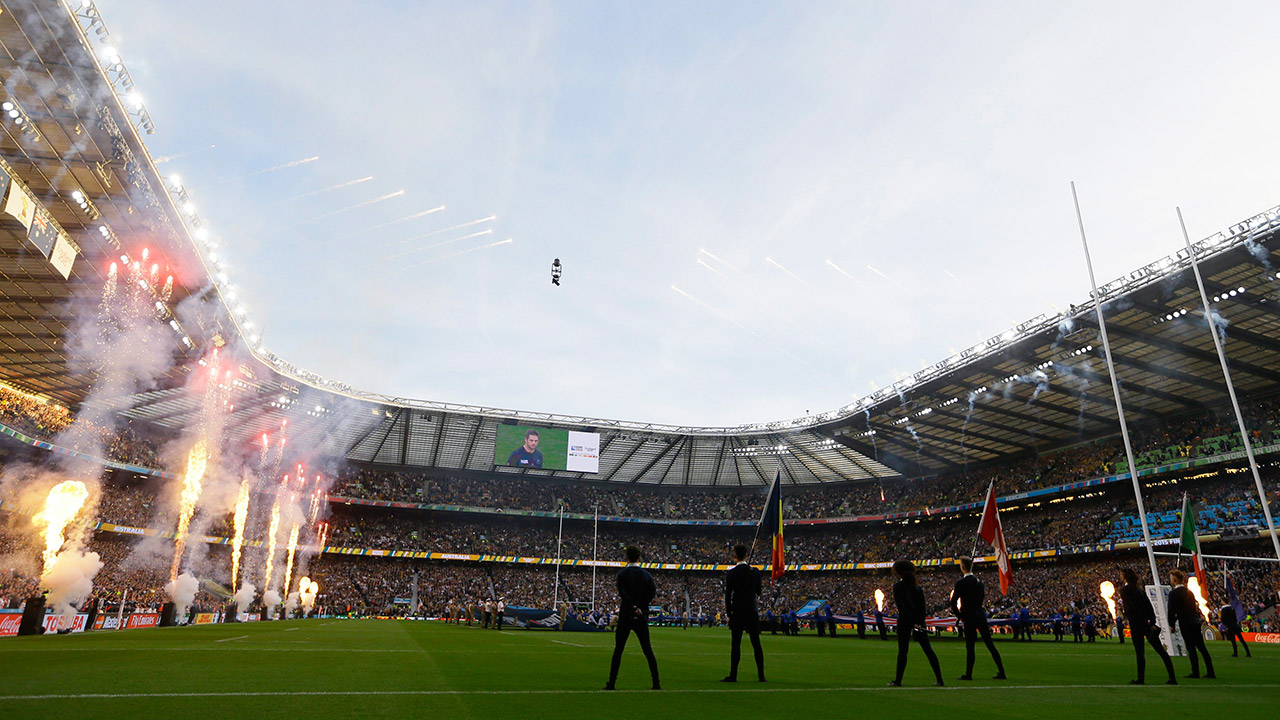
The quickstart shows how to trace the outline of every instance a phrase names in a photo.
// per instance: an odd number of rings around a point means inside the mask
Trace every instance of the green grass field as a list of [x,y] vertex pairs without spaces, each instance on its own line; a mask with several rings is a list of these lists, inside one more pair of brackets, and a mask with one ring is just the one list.
[[[992,681],[993,667],[981,646],[972,684],[954,680],[963,670],[963,643],[948,638],[936,643],[948,688],[934,688],[925,657],[914,647],[903,688],[885,687],[892,674],[896,644],[875,639],[764,636],[769,683],[722,684],[728,661],[728,632],[722,629],[654,629],[653,637],[665,689],[651,692],[642,654],[629,644],[615,693],[602,692],[614,637],[608,634],[481,630],[432,622],[313,620],[88,633],[83,635],[0,639],[0,718],[189,718],[208,716],[243,718],[574,718],[827,717],[854,714],[870,718],[905,712],[914,717],[977,718],[1135,718],[1140,717],[1273,718],[1280,714],[1280,646],[1254,646],[1252,659],[1230,657],[1230,645],[1211,643],[1219,680],[1183,680],[1180,686],[1128,686],[1135,664],[1130,646],[1110,641],[1092,644],[999,642],[1011,680]],[[748,646],[740,676],[755,678]],[[1179,677],[1190,672],[1187,658],[1174,658]],[[1162,670],[1149,663],[1148,681],[1162,681]]]

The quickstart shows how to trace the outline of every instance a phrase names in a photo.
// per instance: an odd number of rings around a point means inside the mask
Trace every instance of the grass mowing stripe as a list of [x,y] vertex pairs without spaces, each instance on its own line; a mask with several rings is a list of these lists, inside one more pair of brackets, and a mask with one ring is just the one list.
[[[1139,690],[1156,686],[1094,684],[1082,685],[1024,685],[946,686],[941,688],[930,686],[878,687],[766,688],[695,688],[654,690],[642,689],[628,689],[609,691],[590,689],[498,690],[316,691],[249,691],[170,693],[105,693],[18,695],[0,695],[0,701],[67,699],[191,698],[218,697],[406,696],[567,695],[639,694],[648,695],[697,694],[871,692],[881,693],[930,692],[935,693],[1022,690],[1119,689]],[[1177,687],[1204,688],[1280,688],[1280,684],[1231,684],[1193,685],[1184,683]]]

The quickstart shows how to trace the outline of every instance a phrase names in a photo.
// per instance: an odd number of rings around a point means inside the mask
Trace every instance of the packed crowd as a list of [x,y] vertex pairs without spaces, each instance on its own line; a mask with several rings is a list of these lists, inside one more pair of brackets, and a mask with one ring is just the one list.
[[[335,504],[330,522],[330,546],[477,554],[553,557],[560,534],[557,519],[400,509],[387,509]],[[786,535],[789,561],[799,563],[881,562],[903,557],[920,558],[951,557],[972,551],[978,517],[976,512],[933,518],[913,518],[898,521],[789,526]],[[1096,545],[1108,541],[1114,519],[1134,513],[1134,501],[1129,487],[1119,483],[1101,490],[1091,490],[1068,502],[1036,502],[1004,508],[1000,514],[1008,545],[1018,551]],[[602,557],[637,539],[650,548],[655,561],[671,563],[722,563],[733,543],[749,541],[753,527],[691,526],[600,522],[598,535],[591,521],[566,519],[560,551],[563,557],[589,559],[597,552]],[[1159,482],[1144,493],[1147,512],[1179,510],[1184,491],[1205,505],[1236,500],[1257,505],[1255,490],[1243,475],[1229,473],[1210,477]],[[1271,498],[1280,490],[1280,474],[1268,467],[1264,476]],[[1175,528],[1163,528],[1157,537],[1177,532]]]
[[[759,517],[763,494],[722,491],[676,491],[636,487],[616,488],[597,483],[511,476],[499,478],[440,476],[350,468],[339,476],[331,494],[341,497],[388,500],[431,505],[448,505],[534,511],[556,511],[562,504],[572,513],[652,518],[753,520]],[[1111,438],[1016,461],[1014,465],[1002,465],[964,473],[909,480],[886,480],[836,488],[793,489],[786,498],[786,515],[791,518],[822,518],[906,512],[980,502],[989,483],[1002,495],[1067,484],[1116,473],[1126,466],[1121,439]],[[1219,411],[1152,427],[1135,427],[1132,438],[1140,467],[1233,450],[1240,444],[1233,415]],[[1244,410],[1256,444],[1266,444],[1272,440],[1274,422],[1280,419],[1280,401],[1270,400],[1249,404]]]
[[[157,467],[159,458],[155,439],[138,432],[127,419],[118,428],[106,428],[84,419],[78,419],[64,406],[37,398],[0,384],[0,423],[33,437],[64,444],[72,449],[96,456],[106,455],[111,460],[147,467]],[[66,432],[74,425],[84,430],[79,433]]]

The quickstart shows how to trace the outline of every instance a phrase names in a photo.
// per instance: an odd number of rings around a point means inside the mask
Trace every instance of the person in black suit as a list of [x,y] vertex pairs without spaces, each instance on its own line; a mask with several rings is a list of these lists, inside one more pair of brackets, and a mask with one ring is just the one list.
[[1171,625],[1171,630],[1180,630],[1189,654],[1192,671],[1188,678],[1200,678],[1198,653],[1204,656],[1206,668],[1205,678],[1212,679],[1216,677],[1212,661],[1204,641],[1201,617],[1196,598],[1186,586],[1187,580],[1187,573],[1175,568],[1170,574],[1171,583],[1174,587],[1168,596],[1167,612]]
[[935,686],[945,686],[943,680],[938,659],[930,644],[925,628],[927,612],[926,603],[923,591],[916,582],[914,565],[909,560],[899,560],[893,564],[893,571],[900,579],[893,587],[894,600],[898,610],[897,627],[898,650],[895,679],[887,684],[894,687],[900,687],[906,667],[908,648],[913,637],[925,652],[936,678]]
[[615,648],[612,656],[609,678],[603,690],[614,690],[621,659],[629,634],[635,634],[648,663],[652,681],[652,689],[657,690],[661,689],[656,658],[651,647],[648,622],[649,607],[656,593],[656,587],[652,576],[638,564],[641,558],[641,552],[637,546],[626,546],[625,553],[627,564],[617,575],[617,585],[619,600],[619,613],[615,638]]
[[1140,586],[1136,573],[1130,567],[1121,570],[1125,583],[1120,590],[1120,594],[1126,619],[1130,628],[1136,655],[1138,676],[1129,684],[1144,684],[1145,676],[1145,645],[1150,644],[1164,663],[1168,674],[1167,685],[1177,685],[1173,664],[1160,639],[1161,628],[1157,624],[1154,610],[1144,591]]
[[881,609],[877,608],[874,613],[875,626],[882,641],[887,641],[888,639],[886,627]]
[[736,682],[738,666],[740,661],[742,636],[744,632],[748,633],[752,645],[759,682],[765,682],[764,657],[759,637],[760,631],[758,618],[757,599],[763,589],[759,571],[746,562],[747,549],[745,545],[737,544],[733,552],[736,564],[727,572],[725,580],[725,603],[731,635],[731,668],[729,674],[721,682]]
[[1219,612],[1219,617],[1224,628],[1227,638],[1231,641],[1233,650],[1232,657],[1238,657],[1238,651],[1236,643],[1237,637],[1243,646],[1246,653],[1246,657],[1251,657],[1251,653],[1241,631],[1241,627],[1234,608],[1232,605],[1228,604],[1222,607]]
[[1007,679],[1000,654],[994,645],[984,609],[985,591],[983,583],[972,574],[973,559],[969,557],[961,557],[958,562],[963,576],[955,585],[951,598],[951,610],[962,621],[966,648],[966,670],[964,675],[960,676],[959,680],[972,680],[972,672],[975,660],[975,648],[977,637],[980,636],[995,662],[998,671],[994,679]]
[[859,639],[865,639],[865,632],[866,628],[865,617],[863,611],[859,610],[855,616],[856,627]]

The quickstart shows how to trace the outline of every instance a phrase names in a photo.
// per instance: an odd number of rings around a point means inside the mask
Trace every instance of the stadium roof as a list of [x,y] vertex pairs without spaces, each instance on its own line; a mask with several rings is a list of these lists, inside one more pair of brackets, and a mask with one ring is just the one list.
[[[8,172],[28,187],[81,252],[64,281],[11,218],[0,221],[0,381],[73,406],[87,398],[93,375],[68,365],[67,330],[95,311],[108,264],[146,248],[175,280],[175,294],[161,312],[171,324],[174,365],[154,388],[136,393],[117,405],[126,417],[176,431],[191,423],[201,400],[185,386],[205,348],[224,347],[238,359],[231,434],[245,444],[288,421],[292,445],[355,461],[454,470],[516,472],[662,486],[757,487],[768,483],[779,466],[792,484],[816,484],[941,473],[1115,433],[1118,425],[1092,305],[1075,306],[1058,316],[1041,316],[838,410],[804,418],[732,427],[682,427],[496,409],[370,394],[306,371],[264,350],[227,308],[213,246],[199,239],[199,218],[187,210],[181,184],[162,176],[142,140],[152,121],[132,92],[128,72],[101,44],[106,32],[94,6],[0,2],[0,44],[5,52],[6,102],[16,103],[27,123],[5,117],[0,152]],[[1100,289],[1128,418],[1137,422],[1173,417],[1226,402],[1225,388],[1185,252],[1148,265]],[[1275,270],[1269,261],[1280,240],[1280,213],[1273,209],[1196,244],[1214,311],[1226,320],[1233,379],[1243,396],[1280,391],[1280,361]],[[561,427],[602,433],[599,476],[494,467],[495,428],[503,423]],[[173,314],[179,303],[193,295],[216,311]],[[83,208],[75,191],[89,198]]]

